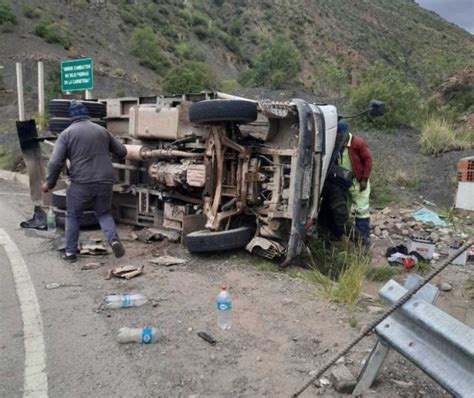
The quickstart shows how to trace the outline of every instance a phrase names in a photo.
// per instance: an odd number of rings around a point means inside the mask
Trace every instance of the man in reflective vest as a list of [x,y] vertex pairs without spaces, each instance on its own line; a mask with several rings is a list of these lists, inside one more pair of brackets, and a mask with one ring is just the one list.
[[338,122],[338,137],[341,136],[345,137],[342,147],[336,159],[337,163],[343,168],[352,172],[354,176],[353,184],[348,191],[348,208],[352,207],[355,212],[355,226],[356,232],[362,244],[367,248],[370,246],[370,214],[369,207],[370,185],[369,179],[372,168],[372,156],[367,144],[361,137],[355,136],[348,132],[348,125],[343,122]]

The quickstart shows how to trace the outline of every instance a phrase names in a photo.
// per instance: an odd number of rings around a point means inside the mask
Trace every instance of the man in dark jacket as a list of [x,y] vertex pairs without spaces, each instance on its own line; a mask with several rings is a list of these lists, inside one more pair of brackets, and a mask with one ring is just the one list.
[[357,231],[364,246],[369,247],[370,243],[370,214],[369,207],[370,185],[369,179],[372,168],[372,156],[367,144],[361,137],[355,136],[348,132],[348,125],[343,122],[339,122],[338,127],[338,137],[344,136],[344,143],[341,150],[337,155],[337,163],[345,169],[353,173],[354,177],[352,187],[349,188],[348,193],[349,205],[352,205],[355,212],[355,226]]
[[109,242],[116,257],[124,256],[124,248],[118,237],[115,223],[111,214],[111,206],[114,180],[112,163],[108,153],[112,153],[121,159],[125,158],[127,151],[124,145],[117,140],[104,128],[90,121],[89,115],[86,107],[81,102],[71,101],[69,113],[72,124],[60,134],[56,142],[51,159],[48,164],[48,175],[46,181],[43,185],[43,191],[47,192],[54,187],[67,159],[70,163],[69,173],[71,183],[67,192],[66,241],[66,250],[63,258],[68,261],[75,262],[78,243],[81,214],[91,202],[101,227]]

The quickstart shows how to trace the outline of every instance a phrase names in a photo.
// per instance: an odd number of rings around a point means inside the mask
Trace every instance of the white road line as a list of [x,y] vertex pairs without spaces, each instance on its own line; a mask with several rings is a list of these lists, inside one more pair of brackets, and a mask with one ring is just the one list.
[[0,228],[0,245],[3,245],[10,263],[16,287],[16,291],[20,304],[23,326],[25,354],[24,379],[24,397],[38,397],[39,398],[48,397],[48,383],[46,369],[46,357],[42,323],[40,310],[34,287],[27,267],[18,248],[5,230]]

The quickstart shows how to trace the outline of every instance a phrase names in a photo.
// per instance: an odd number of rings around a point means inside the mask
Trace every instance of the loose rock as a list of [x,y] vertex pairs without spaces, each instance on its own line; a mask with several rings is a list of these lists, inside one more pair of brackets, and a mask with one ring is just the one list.
[[454,287],[450,284],[446,282],[442,282],[438,284],[438,288],[442,291],[447,292],[451,291],[453,288]]
[[339,365],[333,369],[330,375],[330,379],[334,387],[338,392],[342,393],[351,394],[356,384],[356,379],[345,365]]

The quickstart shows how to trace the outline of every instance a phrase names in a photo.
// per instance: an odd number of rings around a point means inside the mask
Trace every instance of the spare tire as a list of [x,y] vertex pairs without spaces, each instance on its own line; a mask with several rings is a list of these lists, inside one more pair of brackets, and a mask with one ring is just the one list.
[[[68,118],[51,118],[49,121],[49,130],[50,132],[59,134],[60,133],[72,124],[71,120]],[[105,128],[107,127],[106,122],[103,120],[90,120],[93,122]]]
[[[56,117],[69,118],[69,107],[72,100],[62,99],[54,99],[49,102],[48,107],[48,111],[50,115]],[[94,101],[90,101],[76,100],[78,102],[82,103],[87,109],[91,118],[101,118],[106,117],[106,105],[103,103]]]
[[196,231],[188,234],[185,239],[187,249],[192,253],[205,252],[225,251],[243,248],[250,242],[254,234],[254,229],[248,226],[244,226],[238,228],[225,231],[220,231],[216,232],[207,230]]
[[[52,195],[52,206],[60,210],[66,210],[67,208],[67,197],[66,190],[64,189],[62,190],[58,190],[53,192]],[[92,203],[88,203],[85,208],[86,211],[93,210],[93,206]]]
[[227,121],[239,123],[251,123],[257,119],[257,105],[255,102],[243,100],[206,100],[191,104],[189,111],[189,119],[191,123],[198,124],[214,124]]
[[[84,211],[81,216],[80,221],[80,227],[83,228],[97,227],[99,224],[94,211]],[[60,227],[65,228],[66,212],[67,211],[52,207],[56,217],[56,224]]]

